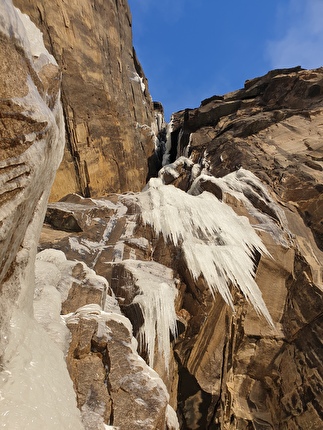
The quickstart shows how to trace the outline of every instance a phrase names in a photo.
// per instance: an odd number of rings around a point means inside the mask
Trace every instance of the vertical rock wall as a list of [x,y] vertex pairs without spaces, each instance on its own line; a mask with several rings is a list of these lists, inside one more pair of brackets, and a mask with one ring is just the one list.
[[[323,161],[322,143],[323,75],[322,69],[308,71],[296,68],[284,70],[275,70],[262,77],[246,82],[245,88],[223,96],[215,96],[203,101],[199,108],[180,112],[173,116],[172,147],[169,152],[177,155],[188,154],[191,161],[199,164],[202,174],[193,185],[194,193],[211,192],[231,206],[239,215],[247,215],[250,221],[257,229],[271,256],[260,259],[257,270],[256,279],[276,327],[273,332],[257,318],[256,314],[237,297],[236,313],[231,316],[229,310],[219,304],[216,309],[206,312],[201,306],[189,325],[193,329],[193,319],[207,317],[200,330],[198,324],[191,333],[195,337],[195,341],[185,339],[176,348],[182,364],[189,372],[182,372],[180,386],[184,387],[179,396],[183,428],[256,429],[319,429],[323,426],[322,393],[323,383],[322,312],[323,294],[322,271],[323,262],[322,223],[323,207],[322,203]],[[196,174],[178,163],[175,174],[169,175],[170,169],[164,171],[167,182],[188,190]],[[269,197],[250,179],[243,185],[245,168],[254,173],[267,187],[279,210],[274,210]],[[261,225],[257,210],[273,220],[272,226]],[[196,383],[195,390],[186,391],[188,376]],[[192,298],[187,297],[184,302],[186,309],[192,314]],[[278,233],[274,224],[283,232]]]
[[153,105],[148,89],[147,82],[132,45],[131,15],[127,2],[123,0],[75,0],[71,1],[59,0],[38,1],[34,0],[15,0],[14,4],[30,17],[43,34],[46,46],[56,59],[62,71],[62,97],[66,128],[66,145],[63,162],[58,171],[51,195],[51,200],[56,200],[71,192],[77,192],[84,196],[100,196],[108,193],[140,190],[147,180],[149,159],[153,156],[155,140],[151,127],[154,122]]
[[[323,412],[322,325],[322,131],[323,79],[322,70],[304,71],[299,69],[275,71],[246,83],[244,90],[203,101],[200,108],[174,114],[169,158],[187,155],[161,171],[159,181],[150,185],[153,190],[174,186],[183,190],[167,207],[169,216],[160,223],[165,229],[169,222],[178,225],[177,218],[197,213],[181,203],[187,191],[192,199],[217,199],[254,225],[270,256],[253,252],[257,283],[273,320],[273,326],[259,317],[243,295],[228,282],[228,290],[233,292],[233,310],[217,292],[212,295],[204,272],[192,274],[192,256],[206,245],[225,248],[226,242],[210,228],[206,237],[194,216],[189,222],[198,241],[189,259],[183,246],[184,233],[175,241],[145,220],[144,211],[154,207],[148,193],[93,200],[72,195],[49,208],[46,221],[53,226],[44,228],[41,246],[62,249],[68,257],[82,262],[64,262],[66,273],[53,265],[55,253],[48,251],[48,261],[37,261],[47,276],[39,279],[34,308],[41,321],[52,303],[42,308],[40,297],[47,293],[45,279],[50,278],[52,294],[62,299],[62,311],[72,334],[68,363],[85,427],[114,425],[127,428],[175,429],[179,427],[171,407],[177,408],[181,429],[321,429]],[[60,71],[52,57],[39,45],[39,34],[33,27],[32,38],[23,25],[17,30],[17,17],[5,0],[1,5],[2,99],[1,196],[0,253],[1,315],[1,413],[11,427],[18,422],[28,429],[30,411],[40,410],[36,416],[38,428],[50,428],[43,420],[40,398],[48,398],[48,413],[59,412],[52,420],[53,428],[82,428],[61,353],[32,319],[35,251],[51,183],[62,154],[63,118],[59,100]],[[65,157],[52,192],[54,200],[73,190],[92,197],[112,191],[137,190],[145,182],[148,161],[154,150],[153,117],[146,82],[131,46],[131,27],[128,7],[123,1],[45,2],[16,1],[42,29],[50,50],[56,56],[63,71],[63,100],[68,140]],[[155,368],[166,384],[137,356],[129,322],[120,312],[120,307],[133,324],[134,335],[140,332],[146,310],[163,309],[169,317],[163,294],[169,273],[175,279],[178,338],[171,338],[172,353],[155,353]],[[145,309],[145,279],[157,285],[150,309]],[[96,279],[83,262],[109,281],[119,300],[119,309],[106,281]],[[64,408],[54,406],[51,388],[64,393]],[[151,339],[158,325],[152,317],[148,328]],[[232,247],[227,266],[240,259]],[[59,334],[49,318],[46,324],[54,338]],[[39,385],[35,374],[52,377]],[[141,354],[148,361],[149,347],[142,345]],[[58,373],[49,371],[59,363]],[[205,209],[198,221],[209,215]],[[31,385],[34,396],[27,396]],[[21,415],[18,405],[26,407]],[[203,262],[203,253],[195,259]]]

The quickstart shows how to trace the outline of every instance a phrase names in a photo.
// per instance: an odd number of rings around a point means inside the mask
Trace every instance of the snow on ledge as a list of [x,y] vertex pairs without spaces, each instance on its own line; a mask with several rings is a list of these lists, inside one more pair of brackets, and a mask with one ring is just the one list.
[[[257,224],[252,226],[257,230],[267,232],[279,243],[283,246],[288,247],[291,245],[286,238],[285,232],[290,239],[290,233],[288,229],[288,223],[284,212],[270,195],[268,191],[261,181],[250,171],[242,168],[238,170],[230,173],[223,177],[219,178],[210,175],[202,174],[195,179],[188,193],[196,196],[202,193],[201,182],[208,181],[218,186],[222,191],[224,195],[223,200],[226,201],[226,195],[230,195],[242,202],[250,214],[257,220]],[[267,214],[255,207],[251,200],[258,201],[260,205],[267,208]],[[280,223],[275,222],[275,218]]]

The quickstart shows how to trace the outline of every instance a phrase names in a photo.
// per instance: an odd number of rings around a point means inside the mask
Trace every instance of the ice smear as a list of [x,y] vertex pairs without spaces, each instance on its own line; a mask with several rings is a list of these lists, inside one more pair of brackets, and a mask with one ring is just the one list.
[[139,341],[142,348],[147,350],[149,362],[149,366],[153,367],[154,361],[155,347],[158,354],[164,357],[165,368],[168,372],[170,357],[170,331],[175,338],[177,335],[176,314],[174,306],[174,302],[177,294],[172,270],[158,263],[150,261],[128,260],[124,260],[123,263],[126,269],[132,273],[136,284],[140,290],[140,294],[135,297],[132,303],[138,303],[143,313],[144,321],[139,333]]
[[0,375],[0,414],[1,426],[10,429],[34,430],[39,429],[53,430],[62,429],[80,430],[84,428],[81,422],[80,414],[77,408],[72,382],[69,376],[63,354],[51,340],[40,325],[31,317],[23,312],[17,311],[11,320],[10,342],[4,356],[3,365],[4,370]]
[[144,94],[146,87],[147,86],[145,86],[143,78],[139,76],[139,74],[135,72],[133,72],[133,77],[130,78],[131,80],[139,83],[141,88],[141,90]]
[[174,162],[170,164],[163,166],[159,172],[158,176],[162,179],[166,172],[167,173],[175,179],[179,177],[180,175],[179,171],[178,170],[179,167],[183,167],[184,169],[188,169],[193,167],[194,164],[192,160],[188,159],[187,157],[181,156]]
[[[1,160],[1,167],[5,168],[0,181],[7,184],[9,190],[15,188],[19,193],[2,207],[0,235],[6,237],[15,227],[21,235],[19,250],[16,254],[13,242],[11,253],[15,258],[15,262],[12,266],[13,270],[1,286],[2,290],[2,309],[6,308],[6,314],[1,314],[1,337],[5,337],[6,349],[1,358],[0,379],[0,423],[1,428],[31,430],[42,429],[51,430],[64,429],[79,430],[83,429],[72,383],[69,377],[63,353],[33,317],[32,308],[35,257],[37,244],[54,173],[60,162],[63,153],[64,131],[62,108],[57,101],[51,111],[43,100],[50,97],[49,93],[41,95],[29,75],[26,82],[29,92],[24,97],[11,100],[21,107],[21,113],[39,123],[43,122],[48,124],[42,138],[36,139],[28,149],[18,156],[10,159]],[[49,55],[41,41],[39,30],[13,6],[10,0],[1,0],[0,5],[0,30],[25,51],[25,55],[30,59],[30,65],[37,71],[45,64],[56,64],[53,57]],[[5,167],[26,165],[26,172],[29,180],[14,183],[6,175],[10,174]],[[16,212],[18,207],[26,209],[25,218],[30,221],[24,235],[20,223],[15,224],[17,219]],[[31,142],[36,136],[29,132],[26,139]],[[6,320],[10,316],[9,328]],[[1,354],[3,344],[1,339]]]
[[[6,34],[9,38],[14,36],[26,53],[35,58],[31,62],[37,71],[45,64],[51,63],[57,66],[57,64],[54,58],[47,50],[44,45],[42,35],[39,29],[35,26],[27,15],[21,13],[19,9],[12,6],[12,1],[8,0],[2,0],[0,4],[0,25],[2,32]],[[38,60],[41,60],[41,66],[37,67]]]
[[172,116],[170,121],[167,125],[166,132],[166,139],[165,152],[163,156],[162,165],[164,166],[168,164],[169,164],[170,156],[171,149],[172,145],[171,135],[173,130],[173,116]]
[[34,315],[37,322],[41,324],[51,338],[65,354],[67,353],[70,339],[70,333],[60,315],[61,309],[61,295],[56,287],[60,280],[61,274],[57,267],[54,264],[42,261],[36,261],[35,272],[35,289],[33,306],[34,304]]
[[190,195],[171,185],[163,185],[161,179],[155,177],[149,181],[147,190],[138,195],[138,201],[141,207],[143,222],[152,226],[157,233],[161,233],[166,241],[171,241],[177,246],[181,246],[189,269],[195,281],[202,275],[214,296],[217,291],[233,309],[233,299],[229,288],[230,284],[240,289],[243,294],[254,307],[256,311],[264,316],[270,325],[273,325],[271,317],[264,302],[260,291],[254,279],[254,261],[253,254],[255,250],[261,253],[267,253],[265,247],[246,217],[239,216],[227,205],[208,192],[204,192],[197,196]]

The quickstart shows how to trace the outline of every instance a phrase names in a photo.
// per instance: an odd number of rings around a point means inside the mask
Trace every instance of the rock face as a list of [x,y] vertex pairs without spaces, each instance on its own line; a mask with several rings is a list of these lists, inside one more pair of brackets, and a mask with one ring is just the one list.
[[[243,192],[255,208],[285,227],[289,238],[278,241],[272,229],[264,229],[261,236],[272,258],[261,258],[257,270],[256,279],[278,331],[270,334],[249,310],[242,314],[238,312],[228,320],[221,312],[208,319],[187,359],[184,350],[180,352],[181,359],[204,392],[209,393],[209,423],[217,422],[217,428],[264,428],[281,429],[304,428],[319,429],[322,425],[322,286],[322,216],[323,212],[322,193],[322,159],[323,69],[308,71],[297,68],[288,70],[275,70],[262,77],[246,82],[244,89],[221,97],[214,97],[203,101],[199,109],[187,110],[174,115],[171,152],[179,148],[177,155],[188,154],[193,162],[201,164],[204,176],[196,179],[198,192],[206,190],[218,196],[221,187],[223,200],[232,206],[238,214],[246,214],[254,224],[254,211],[242,207],[243,198],[232,194],[233,182],[224,189],[222,180],[210,180],[232,174],[241,182],[246,168],[261,179],[284,214],[280,218],[270,208],[269,202],[257,189],[245,188]],[[173,182],[187,191],[192,183],[192,170],[177,169]],[[197,428],[188,426],[192,398],[183,393],[183,412],[187,428]],[[210,331],[225,332],[225,340]],[[213,370],[215,366],[220,370],[218,377]],[[216,405],[215,414],[212,404]]]
[[[68,258],[84,261],[99,274],[107,279],[119,302],[122,311],[132,322],[134,334],[138,336],[145,320],[145,310],[137,304],[142,293],[138,269],[147,274],[147,266],[164,283],[167,269],[172,269],[178,294],[173,298],[177,329],[166,368],[164,354],[155,353],[154,368],[164,380],[170,395],[170,404],[177,412],[181,429],[261,429],[320,429],[322,425],[322,287],[321,192],[322,179],[321,116],[323,111],[321,89],[323,74],[321,69],[310,71],[292,69],[275,71],[247,83],[245,88],[234,93],[204,101],[199,109],[176,113],[173,118],[173,130],[168,144],[169,156],[177,160],[162,168],[158,179],[151,180],[145,192],[94,200],[71,195],[62,201],[49,206],[41,241],[41,248],[52,247],[64,250]],[[254,252],[255,279],[273,322],[256,313],[255,308],[261,303],[253,286],[240,275],[246,268],[239,239],[250,243],[252,225],[267,251]],[[238,232],[236,221],[243,227],[232,248],[229,241],[230,233]],[[140,345],[141,356],[148,360],[147,344]],[[251,293],[242,294],[244,281],[251,287]],[[224,278],[230,293],[219,288]],[[157,273],[150,265],[151,259],[159,264]],[[154,287],[157,296],[167,298]],[[208,226],[207,235],[203,234],[204,224]],[[228,303],[231,292],[233,309]],[[213,218],[218,230],[212,228]],[[212,284],[216,272],[218,281]],[[195,242],[190,249],[188,240]]]
[[[322,155],[323,70],[280,69],[246,83],[244,90],[204,100],[199,108],[175,113],[165,155],[161,146],[153,158],[155,138],[150,124],[157,119],[157,129],[163,128],[162,107],[156,103],[154,119],[144,76],[131,48],[131,27],[128,6],[123,2],[16,2],[37,22],[63,70],[63,100],[68,140],[65,158],[53,190],[53,199],[72,191],[60,201],[49,205],[36,259],[36,247],[54,174],[63,153],[63,116],[59,98],[60,71],[53,57],[44,49],[39,31],[6,0],[0,5],[1,93],[1,167],[0,366],[0,421],[9,428],[138,429],[164,430],[189,429],[305,429],[320,430],[323,424],[322,221]],[[108,191],[138,190],[145,182],[148,161],[156,169],[163,155],[170,161],[142,192],[106,195]]]
[[[26,26],[22,23],[21,18],[9,2],[4,2],[1,11],[1,104],[1,183],[1,253],[0,280],[1,284],[11,278],[15,270],[17,259],[22,259],[27,266],[35,253],[42,222],[46,209],[46,201],[56,170],[61,159],[64,141],[63,134],[63,122],[59,95],[60,74],[56,63],[37,39],[32,43],[31,38],[38,35],[26,18]],[[1,301],[1,320],[6,321],[6,315],[13,308],[5,302],[15,303],[21,293],[17,285],[16,291],[6,291],[6,287],[1,288],[2,295],[5,299]],[[12,68],[16,69],[16,74],[8,72]],[[3,353],[3,337],[0,351]],[[0,334],[5,337],[5,331]]]
[[[62,303],[61,314],[71,334],[67,356],[68,369],[77,395],[77,405],[81,412],[85,429],[103,429],[109,424],[126,429],[146,429],[166,428],[166,411],[169,396],[166,387],[160,378],[144,361],[136,351],[137,343],[132,334],[131,322],[122,314],[106,279],[98,275],[83,262],[67,260],[62,251],[44,250],[37,255],[36,266],[36,292],[34,304],[36,318],[46,329],[51,337],[57,337],[58,330],[53,326],[55,311],[52,300],[48,300],[56,291]],[[37,309],[46,310],[46,314],[52,314],[49,318]],[[53,272],[59,276],[50,277]]]
[[52,191],[50,200],[57,200],[69,193],[76,192],[84,196],[101,196],[111,192],[137,191],[143,187],[149,174],[149,166],[154,158],[156,123],[154,113],[154,107],[149,94],[147,82],[132,45],[131,16],[126,0],[93,1],[87,0],[67,2],[60,0],[51,1],[15,0],[14,4],[30,17],[43,34],[47,49],[53,54],[62,70],[62,98],[66,129],[66,146],[63,161],[58,171]]
[[181,129],[182,135],[178,142],[180,156],[187,147],[194,161],[206,150],[208,155],[206,159],[211,161],[210,172],[215,176],[222,176],[241,167],[248,168],[266,184],[271,187],[282,201],[293,203],[301,215],[306,225],[310,226],[318,247],[323,249],[321,220],[322,214],[322,153],[320,135],[321,129],[322,70],[304,71],[298,68],[290,70],[274,70],[263,77],[247,81],[244,89],[209,101],[204,101],[199,109],[187,110],[174,116],[173,140]]

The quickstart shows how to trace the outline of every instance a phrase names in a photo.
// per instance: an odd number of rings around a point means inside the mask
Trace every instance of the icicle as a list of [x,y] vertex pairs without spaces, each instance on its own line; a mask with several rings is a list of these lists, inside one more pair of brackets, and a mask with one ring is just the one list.
[[213,295],[218,291],[226,302],[233,308],[233,301],[229,287],[230,283],[239,288],[258,313],[263,314],[269,324],[273,325],[272,320],[254,278],[254,270],[253,251],[256,250],[261,253],[267,253],[267,250],[246,217],[238,216],[231,207],[220,201],[210,193],[204,192],[197,196],[190,195],[171,185],[163,185],[161,180],[155,178],[150,180],[146,191],[138,195],[138,201],[141,206],[143,222],[152,226],[157,233],[161,233],[166,241],[170,240],[177,246],[182,246],[188,267],[192,275],[196,279],[200,276],[204,277]]
[[124,260],[123,263],[126,269],[133,274],[136,284],[140,290],[140,294],[134,298],[133,303],[138,303],[143,314],[144,322],[140,330],[139,336],[141,345],[147,349],[149,364],[152,368],[154,364],[155,345],[158,354],[164,357],[165,368],[167,373],[170,359],[170,331],[175,338],[177,334],[176,316],[174,304],[177,292],[174,282],[172,270],[162,265],[155,262],[151,262],[135,260]]
[[165,152],[163,156],[162,164],[163,166],[168,164],[169,162],[170,155],[171,149],[171,134],[173,130],[173,116],[172,116],[170,121],[167,125],[166,134],[166,148]]

